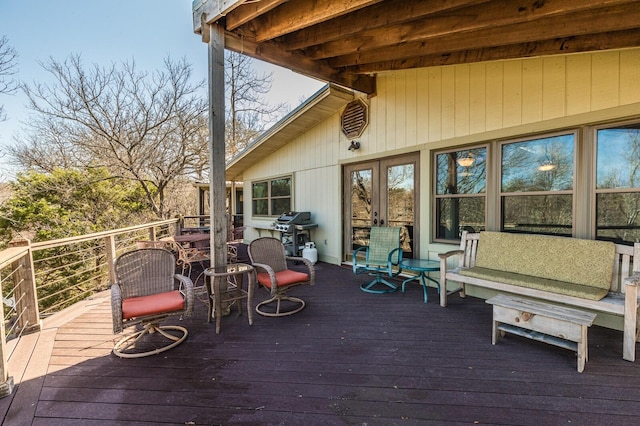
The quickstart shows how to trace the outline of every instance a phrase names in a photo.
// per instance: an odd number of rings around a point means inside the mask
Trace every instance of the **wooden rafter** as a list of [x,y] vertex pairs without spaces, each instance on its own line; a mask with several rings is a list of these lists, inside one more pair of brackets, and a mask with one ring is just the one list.
[[436,37],[428,40],[422,40],[349,54],[329,59],[330,66],[339,68],[354,65],[409,58],[418,56],[449,53],[464,50],[472,50],[547,40],[551,38],[561,38],[581,36],[596,33],[604,33],[619,30],[626,30],[637,28],[640,21],[640,8],[635,4],[629,4],[613,8],[609,7],[597,9],[601,17],[594,21],[593,9],[586,11],[573,13],[569,23],[564,15],[521,23],[484,29],[481,34],[473,32],[458,33]]
[[253,23],[256,39],[259,42],[270,40],[281,35],[304,28],[304,27],[336,18],[364,7],[370,6],[383,0],[325,0],[321,2],[314,0],[297,0],[299,1],[288,2],[269,13],[255,19]]
[[630,45],[640,46],[640,29],[588,35],[575,37],[557,38],[526,43],[452,52],[448,53],[435,54],[399,60],[395,60],[348,67],[348,70],[354,73],[373,74],[384,71],[460,64],[531,57],[541,57],[553,55],[624,48]]
[[251,2],[243,4],[226,15],[226,30],[231,31],[264,14],[288,0],[261,0],[257,2]]
[[640,46],[637,35],[640,30],[640,9],[638,0],[350,0],[263,0],[246,3],[231,0],[203,1],[194,10],[194,29],[198,32],[209,23],[218,22],[224,27],[226,47],[316,78],[342,85],[367,93],[375,93],[375,74],[379,72],[429,66],[599,50]]
[[391,8],[385,3],[380,3],[365,9],[359,10],[351,14],[338,17],[330,21],[326,21],[281,37],[279,43],[287,50],[294,50],[322,44],[336,40],[342,40],[356,36],[364,32],[382,28],[387,28],[440,12],[459,8],[463,6],[485,3],[489,0],[448,0],[440,2],[424,2],[398,4],[396,8]]
[[225,40],[226,48],[235,51],[242,53],[254,58],[268,62],[277,64],[305,75],[355,89],[365,93],[375,93],[375,76],[356,74],[343,70],[339,71],[328,67],[324,61],[312,61],[299,54],[283,51],[271,43],[258,43],[249,39],[245,39],[237,36],[231,33],[227,33]]
[[[546,2],[543,7],[533,8],[524,8],[518,3],[508,0],[502,0],[486,4],[482,4],[470,7],[463,10],[436,14],[396,25],[365,30],[348,38],[326,43],[307,49],[307,56],[313,59],[319,59],[339,56],[351,53],[377,49],[386,46],[394,46],[400,43],[419,42],[428,40],[438,37],[448,37],[456,34],[476,32],[476,37],[484,38],[484,31],[498,27],[536,22],[540,23],[543,18],[556,17],[556,21],[567,19],[566,14],[582,13],[592,19],[593,8],[601,8],[605,3],[627,5],[633,0],[620,0],[605,2],[601,0],[593,0],[583,1],[576,5],[575,9],[568,11],[561,1],[553,0]],[[638,9],[637,4],[634,8]]]

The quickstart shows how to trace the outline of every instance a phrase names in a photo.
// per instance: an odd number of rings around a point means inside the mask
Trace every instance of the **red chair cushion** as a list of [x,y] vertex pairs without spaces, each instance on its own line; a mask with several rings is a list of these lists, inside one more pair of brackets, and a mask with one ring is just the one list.
[[[276,273],[276,279],[277,287],[281,287],[290,285],[310,280],[308,274],[291,270],[285,270]],[[269,277],[269,274],[265,272],[257,273],[257,278],[260,284],[261,284],[268,288],[271,288],[271,281]]]
[[184,309],[184,299],[178,290],[165,292],[147,296],[134,297],[123,300],[122,305],[123,318],[127,319],[168,312],[172,312]]

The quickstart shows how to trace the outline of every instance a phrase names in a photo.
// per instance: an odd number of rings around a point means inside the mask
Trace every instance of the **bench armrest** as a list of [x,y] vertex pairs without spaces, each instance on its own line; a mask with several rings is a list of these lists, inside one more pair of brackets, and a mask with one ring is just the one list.
[[464,253],[464,251],[459,249],[457,250],[453,250],[443,253],[439,253],[438,256],[441,260],[445,260],[452,256],[457,255],[463,255]]
[[640,283],[640,272],[638,271],[634,271],[633,275],[630,276],[624,279],[624,282],[626,286],[635,286],[637,287]]
[[[464,250],[459,249],[457,250],[453,250],[443,253],[439,253],[438,256],[440,260],[440,289],[439,287],[440,295],[440,303],[441,307],[446,307],[447,303],[447,297],[448,293],[447,288],[447,283],[446,276],[448,267],[447,264],[448,259],[453,256],[458,255],[464,256]],[[463,289],[461,295],[465,292]]]

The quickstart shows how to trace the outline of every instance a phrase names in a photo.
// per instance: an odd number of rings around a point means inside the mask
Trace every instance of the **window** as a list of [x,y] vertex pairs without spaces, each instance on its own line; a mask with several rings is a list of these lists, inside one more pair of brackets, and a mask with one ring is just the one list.
[[486,147],[470,149],[436,154],[436,189],[435,194],[436,224],[436,238],[450,240],[459,238],[461,231],[468,230],[476,232],[485,229],[486,179]]
[[501,231],[572,236],[573,218],[574,134],[569,134],[511,143],[506,143],[501,146]]
[[260,216],[275,216],[291,210],[291,176],[287,177],[280,177],[268,180],[256,182],[252,183],[252,205],[253,215]]
[[607,240],[625,244],[640,242],[640,122],[611,124],[604,126],[584,126],[579,129],[513,141],[497,141],[456,151],[435,152],[434,204],[435,208],[435,240],[446,241],[459,240],[460,231],[466,229],[476,231],[487,229],[505,231],[570,236],[581,238]]
[[618,242],[636,242],[640,240],[640,124],[596,130],[596,238]]

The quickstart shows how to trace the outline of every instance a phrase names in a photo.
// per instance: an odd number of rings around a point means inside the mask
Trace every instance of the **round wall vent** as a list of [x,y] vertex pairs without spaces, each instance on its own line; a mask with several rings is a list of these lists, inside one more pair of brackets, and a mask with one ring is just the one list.
[[350,139],[358,137],[362,135],[363,131],[368,123],[368,107],[366,103],[359,99],[357,99],[349,103],[344,110],[341,117],[341,128],[346,137]]

